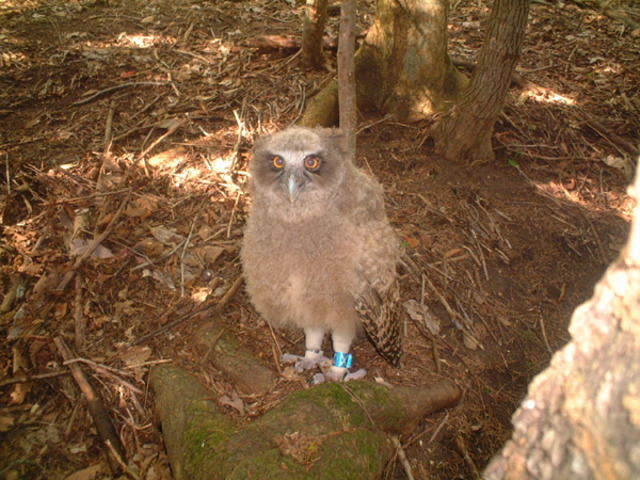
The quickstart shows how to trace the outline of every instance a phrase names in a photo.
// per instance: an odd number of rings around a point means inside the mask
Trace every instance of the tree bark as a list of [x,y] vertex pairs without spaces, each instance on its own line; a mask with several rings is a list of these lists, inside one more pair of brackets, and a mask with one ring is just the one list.
[[447,54],[447,18],[448,0],[378,0],[376,4],[376,19],[356,57],[356,72],[358,103],[361,110],[375,110],[393,114],[400,120],[417,119],[446,108],[455,99],[466,83],[466,78],[454,68]]
[[503,106],[514,70],[519,56],[525,33],[529,7],[529,0],[495,0],[485,41],[480,53],[479,60],[470,84],[459,101],[441,119],[432,130],[436,148],[447,160],[462,160],[485,161],[494,159],[491,139],[495,122]]
[[356,138],[357,116],[354,60],[355,46],[355,32],[356,4],[355,0],[342,0],[341,7],[338,58],[338,86],[340,129],[343,133],[344,153],[349,161],[355,162],[356,152]]
[[306,7],[303,30],[302,43],[302,65],[308,68],[321,69],[324,65],[324,57],[322,49],[324,28],[326,21],[328,0],[307,0]]
[[[575,310],[570,325],[571,343],[555,354],[549,367],[530,384],[528,395],[513,418],[515,428],[512,438],[483,474],[486,480],[541,480],[640,479],[640,208],[636,205],[630,238],[621,256],[607,271],[596,287],[593,298]],[[640,174],[631,193],[640,202]]]

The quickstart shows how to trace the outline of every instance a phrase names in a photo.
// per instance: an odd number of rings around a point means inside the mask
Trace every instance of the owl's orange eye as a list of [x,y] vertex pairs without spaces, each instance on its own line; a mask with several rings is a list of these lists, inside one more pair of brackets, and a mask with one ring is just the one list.
[[315,156],[307,156],[304,160],[304,164],[307,169],[308,170],[313,172],[319,169],[321,163],[319,158]]
[[273,157],[272,162],[273,166],[278,170],[284,168],[285,162],[285,161],[281,156],[277,156],[277,155]]

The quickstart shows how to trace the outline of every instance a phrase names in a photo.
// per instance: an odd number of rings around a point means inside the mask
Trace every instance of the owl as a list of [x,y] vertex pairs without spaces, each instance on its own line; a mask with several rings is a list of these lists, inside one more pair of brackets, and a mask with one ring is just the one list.
[[362,369],[352,373],[351,342],[362,329],[381,355],[394,366],[398,366],[401,358],[401,338],[398,320],[393,314],[398,292],[396,270],[399,254],[399,244],[385,213],[382,186],[373,178],[357,168],[344,154],[339,130],[292,127],[257,140],[249,167],[252,204],[247,220],[241,251],[247,293],[257,312],[274,327],[294,327],[304,329],[306,350],[303,356],[297,356],[297,370],[307,369],[332,360],[323,355],[323,341],[326,334],[331,333],[334,356],[327,373],[332,380],[351,380],[367,373]]

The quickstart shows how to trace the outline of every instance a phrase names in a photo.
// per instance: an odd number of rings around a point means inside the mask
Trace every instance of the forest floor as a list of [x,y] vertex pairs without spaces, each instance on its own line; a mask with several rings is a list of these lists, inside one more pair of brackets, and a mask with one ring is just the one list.
[[[172,479],[146,382],[153,364],[172,361],[195,372],[236,422],[246,422],[274,406],[286,393],[306,387],[305,377],[283,375],[273,390],[260,397],[245,395],[193,348],[193,334],[223,297],[226,303],[218,320],[279,373],[278,351],[303,352],[301,332],[271,332],[250,305],[242,289],[232,290],[241,275],[237,254],[250,198],[245,196],[247,162],[255,138],[296,122],[308,100],[335,72],[304,72],[294,45],[301,32],[303,1],[108,0],[104,1],[6,0],[0,2],[0,255],[2,303],[0,307],[0,478],[12,479],[105,478],[104,453],[81,394],[63,362],[54,339],[60,337],[75,351],[114,422],[132,471],[145,479]],[[465,390],[459,407],[427,417],[402,443],[416,479],[473,478],[510,435],[510,419],[531,379],[569,339],[567,327],[573,309],[591,296],[595,283],[626,242],[632,203],[626,194],[640,142],[640,60],[638,32],[597,10],[595,3],[537,2],[532,5],[526,41],[518,69],[521,81],[514,83],[494,135],[496,162],[470,165],[445,164],[434,154],[428,131],[434,119],[406,124],[371,114],[360,116],[358,164],[376,175],[385,186],[389,216],[401,239],[407,268],[402,269],[400,314],[406,330],[404,363],[398,370],[387,365],[363,337],[353,346],[357,365],[392,383],[416,385],[449,378]],[[484,2],[463,0],[450,12],[449,49],[454,60],[476,61],[489,11]],[[365,32],[372,20],[370,3],[362,6],[358,30]],[[400,462],[390,461],[385,478],[407,478]],[[337,37],[337,15],[332,16],[326,33],[331,41]],[[326,48],[329,67],[335,69],[335,50]]]

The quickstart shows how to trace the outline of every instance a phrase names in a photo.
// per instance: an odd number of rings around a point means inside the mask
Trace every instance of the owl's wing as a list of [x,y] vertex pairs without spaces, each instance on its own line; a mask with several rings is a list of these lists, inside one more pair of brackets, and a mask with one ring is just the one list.
[[399,366],[402,354],[402,341],[399,321],[395,309],[399,294],[397,280],[394,279],[391,285],[383,291],[373,286],[356,300],[355,307],[367,335],[381,356],[395,367]]

